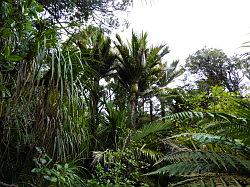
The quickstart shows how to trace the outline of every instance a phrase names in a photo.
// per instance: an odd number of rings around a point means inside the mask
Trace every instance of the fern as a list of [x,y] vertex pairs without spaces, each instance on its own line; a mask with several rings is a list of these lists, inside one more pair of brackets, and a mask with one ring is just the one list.
[[142,156],[147,159],[149,159],[155,162],[161,157],[164,155],[160,152],[152,149],[146,148],[145,149],[146,145],[145,143],[141,148],[136,148],[137,155]]
[[204,113],[200,112],[197,112],[190,111],[186,112],[181,112],[164,117],[167,119],[180,121],[181,120],[194,120],[203,119],[204,117]]
[[230,119],[230,121],[224,122],[222,121],[221,123],[220,121],[208,123],[205,127],[204,130],[212,132],[215,132],[220,135],[231,139],[238,139],[243,140],[241,141],[247,145],[250,145],[250,139],[249,135],[250,133],[250,129],[249,122],[246,121],[246,119],[234,118],[235,119]]
[[223,187],[232,186],[241,187],[245,186],[250,183],[250,179],[246,177],[244,177],[237,175],[219,174],[209,173],[207,173],[203,175],[195,175],[191,177],[193,178],[189,178],[176,183],[174,183],[170,185],[171,187],[178,186],[209,186],[213,187],[218,186]]
[[142,140],[150,135],[151,135],[164,131],[168,130],[171,126],[169,123],[163,123],[165,124],[159,123],[151,123],[153,124],[149,124],[145,125],[141,128],[136,131],[132,136],[132,141],[137,142],[138,142]]
[[[189,141],[192,140],[196,142],[199,146],[203,146],[206,145],[206,149],[209,145],[212,145],[212,150],[216,150],[216,146],[217,147],[221,149],[225,149],[224,148],[228,149],[228,148],[232,150],[233,151],[242,151],[248,153],[250,153],[250,147],[249,147],[244,144],[239,140],[235,139],[236,140],[231,140],[221,136],[204,133],[183,133],[167,138],[170,139],[176,138],[178,139],[182,138],[182,142],[185,141]],[[184,137],[184,140],[183,139]]]
[[165,161],[172,164],[168,165],[148,174],[148,175],[159,174],[164,174],[168,173],[171,175],[178,175],[194,173],[198,173],[202,172],[203,173],[209,171],[220,172],[224,171],[225,172],[233,171],[236,172],[242,171],[246,171],[250,172],[250,161],[225,153],[207,152],[198,151],[195,151],[191,152],[184,152],[168,155],[161,159],[161,162]]
[[[204,163],[202,162],[197,163],[185,162],[178,162],[180,163],[176,163],[165,166],[155,171],[151,172],[145,175],[162,175],[167,174],[171,176],[186,174],[189,174],[193,172],[199,172],[199,170],[201,167],[202,164],[204,167]],[[207,163],[207,168],[209,167]]]
[[[198,122],[196,123],[202,126],[204,131],[215,132],[215,133],[224,137],[229,138],[232,140],[235,139],[239,139],[245,144],[249,146],[250,144],[250,119],[239,116],[237,116],[229,114],[221,113],[199,112],[194,112],[188,111],[190,112],[182,112],[167,116],[166,118],[171,120],[178,121],[182,123],[186,121],[193,122]],[[248,116],[244,113],[243,111],[242,116]]]
[[247,105],[240,105],[241,107],[239,111],[235,113],[236,115],[212,112],[196,112],[194,111],[182,112],[167,116],[168,117],[165,118],[177,123],[179,125],[194,124],[199,127],[198,132],[190,128],[188,133],[183,133],[175,135],[165,139],[165,143],[171,140],[178,141],[177,145],[186,147],[186,149],[172,149],[172,153],[167,155],[159,160],[155,165],[162,164],[166,165],[154,171],[146,174],[147,175],[167,175],[175,177],[179,182],[171,185],[174,186],[243,186],[249,184],[250,162],[249,158],[250,148],[250,111]]

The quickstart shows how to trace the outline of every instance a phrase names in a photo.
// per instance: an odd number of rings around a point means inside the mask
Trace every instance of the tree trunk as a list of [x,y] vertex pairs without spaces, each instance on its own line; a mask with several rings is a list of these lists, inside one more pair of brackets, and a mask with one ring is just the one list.
[[90,94],[91,94],[91,99],[90,103],[91,101],[90,108],[90,115],[91,115],[90,117],[91,123],[90,125],[91,133],[95,138],[96,132],[96,130],[99,124],[98,108],[99,100],[100,99],[99,96],[99,80],[97,79],[94,80],[94,86],[93,84],[92,90]]
[[165,105],[164,99],[160,98],[159,97],[161,108],[161,113],[162,121],[165,121],[164,117],[166,116]]
[[131,117],[130,115],[131,119],[130,119],[131,121],[131,128],[135,129],[136,127],[136,116],[137,112],[136,99],[136,95],[134,92],[131,96],[130,104],[131,108]]
[[136,124],[137,108],[137,101],[138,85],[138,81],[134,83],[133,82],[131,89],[130,108],[131,106],[131,114],[130,118],[131,116],[130,122],[131,120],[131,128],[135,129],[137,125]]
[[150,100],[150,120],[152,123],[153,119],[153,103],[151,99]]
[[145,99],[143,95],[142,100],[142,108],[143,114],[145,111],[144,105],[145,103]]
[[94,135],[96,133],[94,133],[97,127],[98,123],[98,98],[96,94],[93,94],[92,99],[91,105],[92,105],[90,109],[91,111],[91,130]]

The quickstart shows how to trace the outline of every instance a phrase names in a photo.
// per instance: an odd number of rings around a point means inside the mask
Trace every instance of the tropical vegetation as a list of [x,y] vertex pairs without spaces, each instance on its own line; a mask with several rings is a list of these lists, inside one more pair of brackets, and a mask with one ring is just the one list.
[[133,31],[131,38],[127,41],[119,35],[113,39],[107,34],[123,23],[114,17],[117,11],[126,11],[131,5],[132,1],[123,0],[118,3],[114,0],[82,1],[70,1],[2,0],[0,4],[0,150],[0,186],[10,187],[25,186],[139,186],[250,186],[250,104],[249,89],[245,84],[250,78],[249,53],[229,57],[221,50],[206,47],[189,56],[186,61],[186,65],[181,66],[178,60],[165,61],[170,50],[166,43],[149,46],[147,32],[137,33]]

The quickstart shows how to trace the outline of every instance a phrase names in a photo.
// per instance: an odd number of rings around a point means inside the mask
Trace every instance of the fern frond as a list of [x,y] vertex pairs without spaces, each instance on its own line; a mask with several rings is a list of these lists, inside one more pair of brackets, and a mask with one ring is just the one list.
[[153,124],[149,124],[145,125],[141,128],[136,131],[132,136],[132,141],[137,142],[138,142],[143,139],[149,136],[150,135],[152,135],[162,131],[165,131],[171,127],[172,126],[168,123],[151,123]]
[[223,122],[223,121],[212,122],[207,124],[204,129],[205,130],[212,132],[216,132],[219,135],[232,139],[239,139],[244,143],[249,146],[250,144],[250,135],[249,137],[250,131],[250,127],[249,123],[246,119],[242,118],[231,118],[230,121]]
[[207,186],[216,187],[214,186],[222,187],[233,186],[238,187],[242,187],[247,185],[250,184],[250,178],[237,175],[232,175],[225,173],[219,173],[221,174],[213,173],[207,173],[205,174],[193,175],[191,178],[185,179],[181,181],[176,183],[170,184],[171,187],[184,186]]
[[217,134],[227,138],[234,139],[238,139],[242,141],[242,143],[247,144],[245,145],[250,145],[250,119],[248,118],[242,118],[242,117],[229,114],[221,113],[199,112],[190,111],[188,112],[182,112],[167,116],[166,118],[168,119],[177,121],[182,122],[188,121],[197,122],[197,124],[202,124],[202,126],[205,131],[214,132]]
[[206,167],[209,168],[211,164],[205,163],[203,162],[191,163],[193,162],[180,162],[172,164],[163,167],[157,170],[146,174],[147,175],[163,175],[167,174],[171,176],[180,175],[186,174],[185,175],[193,173],[193,172],[198,173],[202,165],[204,168],[205,164],[206,164]]
[[238,157],[225,153],[208,152],[196,151],[190,152],[186,151],[188,152],[177,153],[165,156],[161,161],[165,161],[173,164],[170,164],[155,171],[148,174],[148,175],[169,173],[171,175],[180,175],[185,174],[205,172],[209,171],[220,172],[225,171],[223,172],[234,171],[250,171],[250,160],[242,159]]
[[188,111],[184,111],[186,112],[181,112],[170,115],[165,117],[166,118],[172,120],[182,121],[183,120],[191,120],[189,121],[198,120],[203,120],[220,121],[232,122],[233,121],[243,122],[244,124],[248,121],[244,118],[238,117],[234,115],[223,113],[219,113],[213,112],[215,113],[209,112],[204,112]]
[[202,112],[186,111],[188,112],[181,112],[170,115],[165,117],[167,119],[180,121],[181,120],[195,120],[204,119],[204,113]]
[[138,148],[137,146],[136,150],[137,154],[144,157],[144,158],[149,159],[155,162],[161,157],[164,155],[160,152],[152,149],[146,148],[145,149],[146,145],[145,143],[141,148]]
[[226,147],[224,146],[231,148],[229,149],[239,151],[250,152],[250,147],[249,147],[244,144],[239,140],[235,139],[236,140],[231,140],[221,136],[204,133],[183,133],[181,134],[175,135],[167,139],[169,139],[178,138],[176,139],[182,138],[182,142],[184,137],[188,141],[193,140],[199,144],[202,145],[211,145],[211,144],[215,147],[219,147],[221,148]]
[[105,155],[109,150],[105,150],[107,151],[94,151],[93,154],[93,160],[91,164],[92,165],[94,165],[100,162],[101,162],[101,161]]

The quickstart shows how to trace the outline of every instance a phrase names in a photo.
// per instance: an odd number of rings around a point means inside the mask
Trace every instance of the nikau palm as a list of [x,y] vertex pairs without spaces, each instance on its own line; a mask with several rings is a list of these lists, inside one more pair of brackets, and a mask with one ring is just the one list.
[[131,127],[136,129],[136,118],[138,103],[138,98],[140,94],[144,94],[144,92],[151,88],[151,87],[157,80],[160,74],[160,70],[161,60],[168,52],[169,54],[168,46],[164,45],[149,48],[147,45],[147,34],[143,33],[139,36],[132,32],[132,38],[129,44],[124,44],[120,36],[118,34],[116,37],[118,42],[114,44],[118,51],[118,55],[117,72],[119,79],[121,83],[126,89],[129,94],[130,99],[130,106],[131,112],[130,116],[131,120]]

